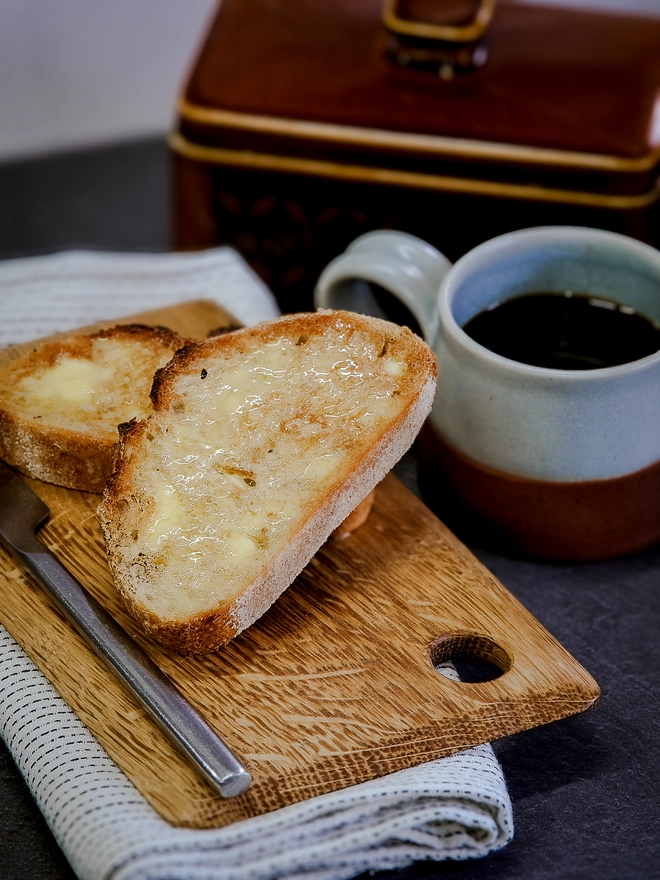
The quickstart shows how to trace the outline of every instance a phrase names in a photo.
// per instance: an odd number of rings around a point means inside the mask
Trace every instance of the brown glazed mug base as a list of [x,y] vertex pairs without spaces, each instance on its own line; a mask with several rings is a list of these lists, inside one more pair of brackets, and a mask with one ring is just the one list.
[[462,539],[494,551],[554,560],[581,561],[607,559],[638,551],[660,540],[660,462],[630,474],[612,479],[563,482],[529,479],[497,471],[468,458],[447,444],[427,421],[418,438],[417,447],[420,484],[425,502]]

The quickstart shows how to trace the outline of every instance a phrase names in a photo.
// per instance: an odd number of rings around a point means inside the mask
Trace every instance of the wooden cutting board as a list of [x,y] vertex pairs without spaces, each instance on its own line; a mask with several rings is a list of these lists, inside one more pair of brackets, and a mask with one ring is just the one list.
[[[600,691],[592,678],[431,513],[392,474],[378,487],[376,502],[367,523],[346,539],[328,541],[300,576],[260,621],[214,655],[186,658],[159,648],[143,638],[126,613],[112,584],[95,510],[99,497],[29,481],[51,509],[51,518],[40,536],[82,583],[149,652],[155,661],[249,767],[254,780],[249,792],[227,801],[217,796],[182,758],[89,649],[35,581],[3,550],[0,560],[2,591],[0,619],[160,815],[176,825],[196,827],[220,826],[576,713],[595,705]],[[139,316],[198,338],[231,320],[212,303],[200,302]],[[434,662],[463,653],[491,660],[505,673],[489,682],[463,683],[449,680],[434,670]],[[18,352],[8,349],[0,352],[0,365]]]

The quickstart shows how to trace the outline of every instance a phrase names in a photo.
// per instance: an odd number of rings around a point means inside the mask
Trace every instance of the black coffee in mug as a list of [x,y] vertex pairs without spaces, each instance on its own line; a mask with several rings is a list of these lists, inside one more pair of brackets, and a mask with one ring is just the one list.
[[566,291],[529,293],[498,302],[470,319],[462,328],[471,338],[494,353],[519,362],[541,367],[568,370],[585,370],[616,366],[643,358],[660,350],[660,329],[647,318],[629,307],[594,296]]

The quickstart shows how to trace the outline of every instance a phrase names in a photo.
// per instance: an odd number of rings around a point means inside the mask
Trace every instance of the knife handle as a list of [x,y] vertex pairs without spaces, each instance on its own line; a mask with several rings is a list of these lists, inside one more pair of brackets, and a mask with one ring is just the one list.
[[137,643],[130,637],[35,536],[32,548],[12,546],[14,551],[48,591],[94,651],[104,660],[124,683],[168,737],[221,795],[226,798],[242,794],[251,784],[250,773],[218,735],[209,726]]

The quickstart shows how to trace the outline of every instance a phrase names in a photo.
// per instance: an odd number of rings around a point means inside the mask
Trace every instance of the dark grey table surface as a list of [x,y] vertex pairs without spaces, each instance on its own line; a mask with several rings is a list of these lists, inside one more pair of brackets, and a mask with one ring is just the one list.
[[[660,878],[660,546],[625,559],[593,564],[554,565],[508,558],[472,547],[475,553],[503,583],[589,671],[601,685],[603,699],[592,711],[496,742],[494,748],[504,770],[514,808],[515,838],[507,848],[485,859],[456,863],[418,863],[406,870],[376,876],[398,880],[456,874],[472,880],[499,878],[510,880],[616,880]],[[167,151],[162,141],[151,141],[0,166],[0,259],[79,246],[116,250],[162,250],[168,247]],[[70,880],[75,877],[10,756],[0,740],[0,880]],[[415,478],[412,458],[402,463],[402,478],[414,487]]]

